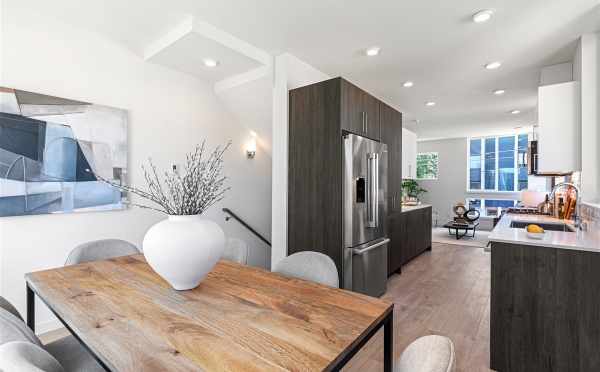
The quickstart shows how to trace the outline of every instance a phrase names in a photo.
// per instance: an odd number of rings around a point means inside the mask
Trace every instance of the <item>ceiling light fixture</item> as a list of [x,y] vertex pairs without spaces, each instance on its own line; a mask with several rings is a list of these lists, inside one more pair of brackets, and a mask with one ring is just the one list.
[[219,63],[218,61],[213,59],[207,58],[206,60],[205,58],[203,62],[206,67],[210,67],[211,68],[215,67],[219,65]]
[[482,10],[474,14],[472,18],[474,23],[483,23],[489,21],[494,13],[494,11],[490,9],[486,9],[488,10]]
[[426,106],[431,107],[436,105],[436,102],[432,101],[429,101],[425,103]]
[[505,90],[501,89],[497,89],[499,90],[494,90],[493,93],[495,95],[503,95],[505,92]]
[[492,70],[497,69],[502,65],[501,62],[497,61],[493,62],[491,62],[486,64],[484,67],[489,70]]
[[379,54],[380,50],[380,48],[378,47],[372,47],[368,49],[367,48],[366,52],[365,52],[367,56],[377,56]]
[[521,113],[521,111],[519,110],[512,110],[510,113],[514,115]]
[[409,88],[409,87],[413,87],[414,83],[411,81],[406,81],[403,85],[404,87]]

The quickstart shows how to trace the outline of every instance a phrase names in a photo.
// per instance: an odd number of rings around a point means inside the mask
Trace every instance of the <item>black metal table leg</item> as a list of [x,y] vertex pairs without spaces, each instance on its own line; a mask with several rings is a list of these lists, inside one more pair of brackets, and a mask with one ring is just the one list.
[[384,372],[393,372],[393,364],[394,360],[393,351],[393,334],[394,330],[393,325],[393,309],[389,314],[384,321]]
[[349,348],[347,353],[331,367],[326,369],[329,371],[341,371],[344,366],[352,359],[373,336],[383,328],[384,336],[384,372],[393,372],[393,305],[392,305],[387,315],[378,322],[375,327],[371,328],[368,332],[366,336],[362,338],[359,342],[353,345]]
[[26,298],[27,306],[27,324],[30,329],[34,332],[35,332],[35,295],[33,291],[29,286],[27,283],[26,288],[27,294]]

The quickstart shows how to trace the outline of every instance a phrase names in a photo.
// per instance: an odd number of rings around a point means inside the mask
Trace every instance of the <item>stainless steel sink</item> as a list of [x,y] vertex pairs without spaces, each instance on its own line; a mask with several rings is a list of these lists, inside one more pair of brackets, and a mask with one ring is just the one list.
[[542,223],[531,221],[532,222],[526,221],[512,221],[510,225],[511,228],[525,228],[531,224],[535,224],[539,226],[545,230],[551,231],[572,232],[577,232],[574,228],[564,223]]

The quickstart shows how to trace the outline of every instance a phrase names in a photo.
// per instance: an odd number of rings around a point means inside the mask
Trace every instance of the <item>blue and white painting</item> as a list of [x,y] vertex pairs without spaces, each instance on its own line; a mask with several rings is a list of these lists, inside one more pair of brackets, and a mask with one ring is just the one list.
[[0,87],[0,217],[11,216],[123,209],[127,204],[127,195],[100,180],[102,178],[125,185],[127,174],[127,111],[119,109],[8,88]]

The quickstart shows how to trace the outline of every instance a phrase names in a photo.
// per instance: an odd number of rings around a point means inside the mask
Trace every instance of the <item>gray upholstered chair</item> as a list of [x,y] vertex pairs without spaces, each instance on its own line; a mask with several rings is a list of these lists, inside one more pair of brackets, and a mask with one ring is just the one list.
[[41,347],[32,343],[24,341],[12,341],[0,345],[0,371],[38,372],[65,372],[65,370],[56,359]]
[[65,266],[78,264],[88,262],[108,259],[110,258],[131,255],[141,253],[136,246],[126,241],[118,239],[104,239],[102,240],[91,241],[79,245],[71,251],[65,263]]
[[21,320],[23,320],[23,319],[17,309],[7,300],[4,297],[0,296],[0,308],[5,310],[9,312]]
[[430,335],[421,337],[411,343],[403,352],[399,360],[395,364],[395,372],[453,372],[455,369],[455,355],[454,346],[451,340],[447,337],[436,335]]
[[18,313],[14,314],[10,309],[14,309],[13,305],[0,296],[0,354],[0,371],[49,372],[100,372],[104,370],[101,366],[72,335],[53,342],[43,345],[39,339],[24,322]]
[[288,276],[298,278],[315,282],[333,287],[339,287],[339,283],[338,272],[334,262],[330,257],[318,252],[306,251],[295,253],[286,257],[278,263],[273,271]]
[[228,238],[225,247],[223,255],[223,259],[236,262],[242,264],[247,264],[248,254],[248,245],[243,240],[235,238]]

